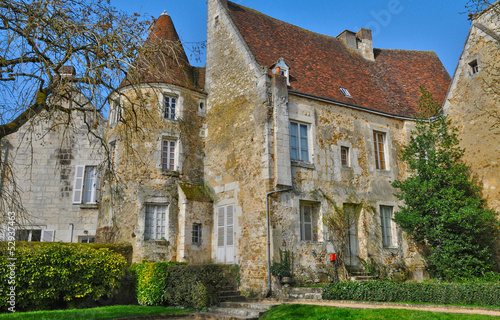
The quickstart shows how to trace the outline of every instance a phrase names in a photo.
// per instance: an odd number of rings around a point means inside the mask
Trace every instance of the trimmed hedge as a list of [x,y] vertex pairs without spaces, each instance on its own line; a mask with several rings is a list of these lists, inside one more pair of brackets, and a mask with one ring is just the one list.
[[[102,297],[110,297],[116,292],[125,270],[126,262],[125,258],[120,254],[113,252],[107,248],[95,249],[88,245],[79,245],[60,243],[45,243],[39,245],[16,242],[15,255],[16,261],[8,260],[6,243],[2,243],[0,258],[0,291],[5,293],[0,296],[0,309],[7,310],[11,297],[6,295],[7,292],[15,292],[15,304],[16,310],[44,310],[56,308],[74,307],[92,301],[96,301]],[[15,291],[11,287],[13,279],[15,280]],[[16,273],[15,278],[9,278],[12,272]]]
[[136,286],[135,284],[137,300],[140,305],[159,306],[164,305],[166,301],[165,294],[165,290],[169,273],[169,267],[176,264],[175,262],[144,262],[139,264],[137,263],[132,264],[128,270],[136,279]]
[[220,296],[225,287],[231,284],[231,280],[236,278],[236,270],[230,266],[212,264],[206,265],[188,265],[170,262],[144,262],[140,264],[132,264],[128,271],[136,277],[136,291],[138,303],[144,305],[161,305],[180,306],[201,309],[217,304],[220,300]]
[[333,283],[325,287],[323,293],[323,299],[328,300],[344,300],[367,301],[390,302],[407,302],[468,305],[489,306],[500,306],[500,283],[434,283],[426,282],[422,283],[410,282],[403,283],[399,282],[379,281],[369,281],[365,282],[349,282]]

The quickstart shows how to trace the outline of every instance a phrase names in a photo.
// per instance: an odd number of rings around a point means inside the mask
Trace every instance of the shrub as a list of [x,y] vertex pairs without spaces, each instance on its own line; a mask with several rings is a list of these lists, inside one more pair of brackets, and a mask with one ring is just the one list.
[[480,283],[476,282],[460,283],[439,283],[427,282],[423,283],[409,282],[405,283],[385,281],[369,281],[365,282],[352,282],[332,283],[324,288],[323,299],[328,300],[347,300],[368,301],[391,302],[412,302],[425,303],[448,304],[490,306],[500,306],[500,283]]
[[[112,296],[119,286],[126,262],[124,257],[106,248],[97,250],[87,245],[72,245],[60,243],[54,243],[39,245],[16,243],[15,256],[15,301],[17,310],[41,310],[74,306],[91,301],[96,301],[103,296]],[[5,292],[10,291],[9,276],[12,261],[8,259],[4,242],[0,257],[0,291]],[[0,299],[0,307],[5,310],[9,307],[8,301],[9,297],[4,294]]]
[[285,251],[283,252],[280,248],[280,261],[279,263],[275,262],[271,267],[271,271],[272,275],[276,276],[280,280],[285,277],[291,277],[292,275],[292,260],[290,251]]
[[220,296],[224,288],[227,287],[232,279],[237,280],[237,270],[229,266],[217,265],[213,264],[207,265],[187,265],[170,262],[145,262],[138,264],[132,264],[128,271],[136,277],[136,292],[138,302],[143,305],[167,305],[180,306],[201,309],[217,304],[220,300]]
[[138,303],[142,305],[156,306],[165,305],[165,290],[170,266],[176,264],[172,262],[144,262],[139,264],[133,263],[128,271],[136,277],[136,294]]
[[213,264],[207,265],[188,265],[172,266],[170,270],[169,279],[165,293],[168,304],[178,306],[190,307],[198,309],[202,309],[219,303],[221,294],[224,288],[228,286],[229,282],[233,277],[227,276],[230,271],[226,266]]

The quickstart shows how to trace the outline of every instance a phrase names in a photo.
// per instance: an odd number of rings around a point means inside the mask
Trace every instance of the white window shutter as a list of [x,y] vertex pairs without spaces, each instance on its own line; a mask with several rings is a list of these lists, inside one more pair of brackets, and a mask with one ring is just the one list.
[[98,167],[96,167],[95,176],[95,198],[94,202],[97,203],[99,203],[100,199],[101,183],[100,171]]
[[82,204],[83,186],[84,182],[85,166],[83,166],[77,165],[76,168],[75,173],[75,177],[73,191],[73,203],[76,204]]
[[54,242],[55,234],[55,230],[42,230],[41,237],[41,241],[44,242]]

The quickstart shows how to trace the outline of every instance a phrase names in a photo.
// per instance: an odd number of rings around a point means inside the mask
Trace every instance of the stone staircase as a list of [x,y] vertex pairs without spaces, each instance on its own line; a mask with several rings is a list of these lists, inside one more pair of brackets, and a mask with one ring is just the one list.
[[199,319],[215,320],[216,319],[226,320],[247,319],[259,319],[260,316],[270,309],[274,305],[269,303],[233,301],[227,301],[221,303],[219,307],[210,308],[208,312],[201,313]]
[[365,273],[364,269],[359,268],[347,267],[348,274],[351,281],[357,281],[357,282],[374,280],[377,278],[374,276],[370,276],[366,271]]
[[285,290],[284,289],[285,297],[289,300],[322,300],[322,298],[323,288],[319,287],[290,287]]

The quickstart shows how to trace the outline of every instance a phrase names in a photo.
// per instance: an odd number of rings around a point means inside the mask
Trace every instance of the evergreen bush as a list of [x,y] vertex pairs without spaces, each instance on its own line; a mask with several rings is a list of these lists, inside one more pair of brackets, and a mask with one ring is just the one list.
[[[15,301],[16,311],[23,310],[44,310],[58,308],[72,307],[98,300],[102,297],[110,297],[117,291],[126,265],[126,259],[121,255],[111,251],[107,248],[95,249],[87,245],[75,245],[60,243],[45,243],[41,245],[17,242],[13,256],[7,255],[7,244],[3,242],[0,257],[0,291],[4,293],[0,298],[0,306],[2,310],[7,310],[11,306],[8,302],[10,297],[5,294],[11,291],[12,282],[11,271],[15,272]],[[13,257],[17,260],[8,260]]]

